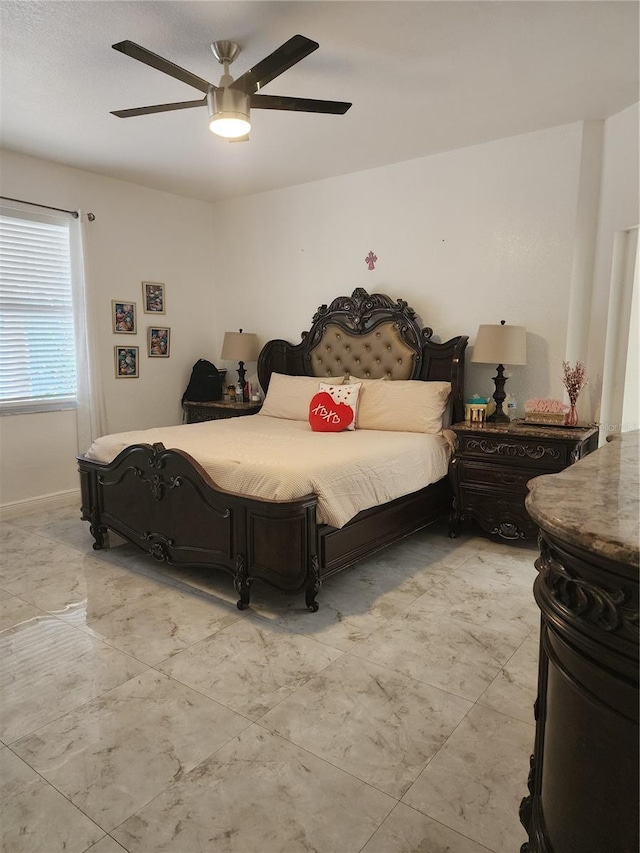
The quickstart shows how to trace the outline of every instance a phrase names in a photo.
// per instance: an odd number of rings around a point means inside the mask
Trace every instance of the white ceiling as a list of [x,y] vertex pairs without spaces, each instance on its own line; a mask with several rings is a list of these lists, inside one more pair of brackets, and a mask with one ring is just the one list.
[[[638,100],[638,2],[608,0],[602,2],[521,0],[346,2],[282,2],[162,0],[47,2],[0,0],[1,146],[109,176],[209,201],[268,190],[362,170],[578,120],[607,118]],[[110,48],[126,38],[217,84],[222,70],[209,49],[212,40],[236,40],[243,50],[230,71],[237,77],[297,32],[318,41],[321,48],[265,87],[264,93],[352,101],[353,108],[343,116],[253,110],[251,141],[231,144],[209,133],[205,107],[119,120],[109,110],[200,98],[201,93]]]

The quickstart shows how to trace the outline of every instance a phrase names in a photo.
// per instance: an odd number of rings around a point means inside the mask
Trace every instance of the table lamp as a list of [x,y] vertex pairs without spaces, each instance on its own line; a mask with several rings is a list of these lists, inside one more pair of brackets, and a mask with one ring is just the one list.
[[254,333],[245,333],[241,328],[238,332],[226,332],[224,337],[221,356],[222,360],[239,361],[238,376],[238,380],[243,390],[243,399],[248,399],[245,389],[245,375],[244,363],[257,360],[259,351],[257,337]]
[[526,329],[522,326],[508,326],[503,319],[499,325],[480,324],[471,360],[473,362],[497,364],[497,374],[493,379],[495,386],[493,397],[496,404],[495,413],[488,418],[490,422],[508,422],[509,418],[503,411],[502,405],[506,397],[504,390],[506,379],[504,375],[504,365],[523,365],[527,364],[526,351]]

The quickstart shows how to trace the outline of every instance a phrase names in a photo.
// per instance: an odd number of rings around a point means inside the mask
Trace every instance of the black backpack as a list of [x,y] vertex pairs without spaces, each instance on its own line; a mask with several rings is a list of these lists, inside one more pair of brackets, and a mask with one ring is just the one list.
[[219,372],[213,363],[204,359],[200,359],[193,365],[191,376],[187,387],[182,398],[183,404],[185,400],[195,402],[210,402],[222,399],[222,380]]

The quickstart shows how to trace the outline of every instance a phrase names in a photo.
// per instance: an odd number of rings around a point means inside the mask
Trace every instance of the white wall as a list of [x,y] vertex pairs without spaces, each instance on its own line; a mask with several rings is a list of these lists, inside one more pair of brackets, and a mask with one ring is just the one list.
[[639,103],[631,107],[607,120],[605,124],[603,162],[595,262],[587,370],[589,383],[585,391],[595,417],[599,420],[602,391],[603,367],[615,236],[617,232],[628,230],[640,223],[639,200],[639,130],[640,124]]
[[78,452],[76,434],[76,422],[75,411],[62,411],[37,414],[6,416],[0,417],[0,508],[9,504],[31,500],[44,496],[61,495],[79,488],[75,457]]
[[640,429],[640,269],[640,246],[636,242],[636,253],[633,280],[631,291],[630,324],[622,406],[621,431],[625,432]]
[[[405,299],[443,341],[457,334],[468,334],[473,345],[479,323],[523,324],[528,330],[528,366],[512,368],[507,390],[515,393],[521,403],[533,396],[562,396],[561,369],[565,348],[582,141],[582,124],[572,124],[399,164],[227,202],[217,207],[216,235],[225,249],[220,259],[222,277],[235,285],[220,296],[220,311],[216,318],[258,333],[262,343],[275,335],[297,342],[301,331],[308,328],[317,306],[359,286]],[[474,365],[467,362],[467,393],[493,394],[495,366]],[[375,271],[368,271],[364,259],[370,249],[379,257]]]
[[[579,209],[585,127],[576,123],[377,169],[226,202],[213,206],[8,152],[2,153],[2,194],[53,205],[94,211],[97,221],[88,224],[89,277],[99,307],[96,325],[111,432],[180,421],[179,401],[194,361],[201,356],[233,369],[219,359],[223,332],[240,328],[257,333],[262,344],[274,336],[298,342],[318,306],[359,286],[407,300],[442,341],[460,333],[470,335],[470,356],[478,324],[505,321],[527,327],[529,364],[511,369],[507,388],[522,402],[533,396],[562,397],[561,364],[566,355],[569,301]],[[582,417],[593,416],[598,400],[614,231],[638,223],[638,106],[606,121],[588,362],[590,383],[582,401]],[[74,423],[69,413],[0,418],[2,434],[1,504],[77,488]],[[147,315],[139,313],[140,332],[136,337],[111,334],[111,299],[141,300],[141,280],[165,281],[172,347],[170,360],[148,360],[144,354]],[[141,347],[141,375],[139,380],[114,379],[113,345],[132,341]],[[494,366],[472,365],[467,357],[467,393],[493,394]],[[375,269],[369,272],[364,259],[370,249],[379,257]]]
[[[217,311],[216,290],[221,285],[214,266],[213,212],[210,205],[10,152],[1,152],[1,195],[71,209],[81,208],[94,213],[96,220],[86,224],[88,281],[95,305],[94,328],[101,360],[100,370],[105,392],[109,430],[113,432],[181,422],[180,400],[194,362],[201,357],[213,359],[220,349],[212,319]],[[2,504],[77,489],[75,419],[71,412],[0,417]],[[114,335],[111,322],[111,299],[134,301],[138,310],[136,335]],[[140,377],[136,379],[115,379],[114,345],[138,345],[140,349]],[[167,308],[166,315],[147,315],[142,312],[142,280],[160,281],[166,284]],[[149,359],[146,355],[146,330],[150,324],[171,327],[171,351],[169,359]]]

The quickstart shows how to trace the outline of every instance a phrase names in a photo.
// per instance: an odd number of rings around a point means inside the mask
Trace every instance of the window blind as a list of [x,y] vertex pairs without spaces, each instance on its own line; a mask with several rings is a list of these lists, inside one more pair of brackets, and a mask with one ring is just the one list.
[[76,363],[72,293],[69,221],[64,217],[8,211],[0,210],[0,413],[39,411],[74,407],[76,399]]

